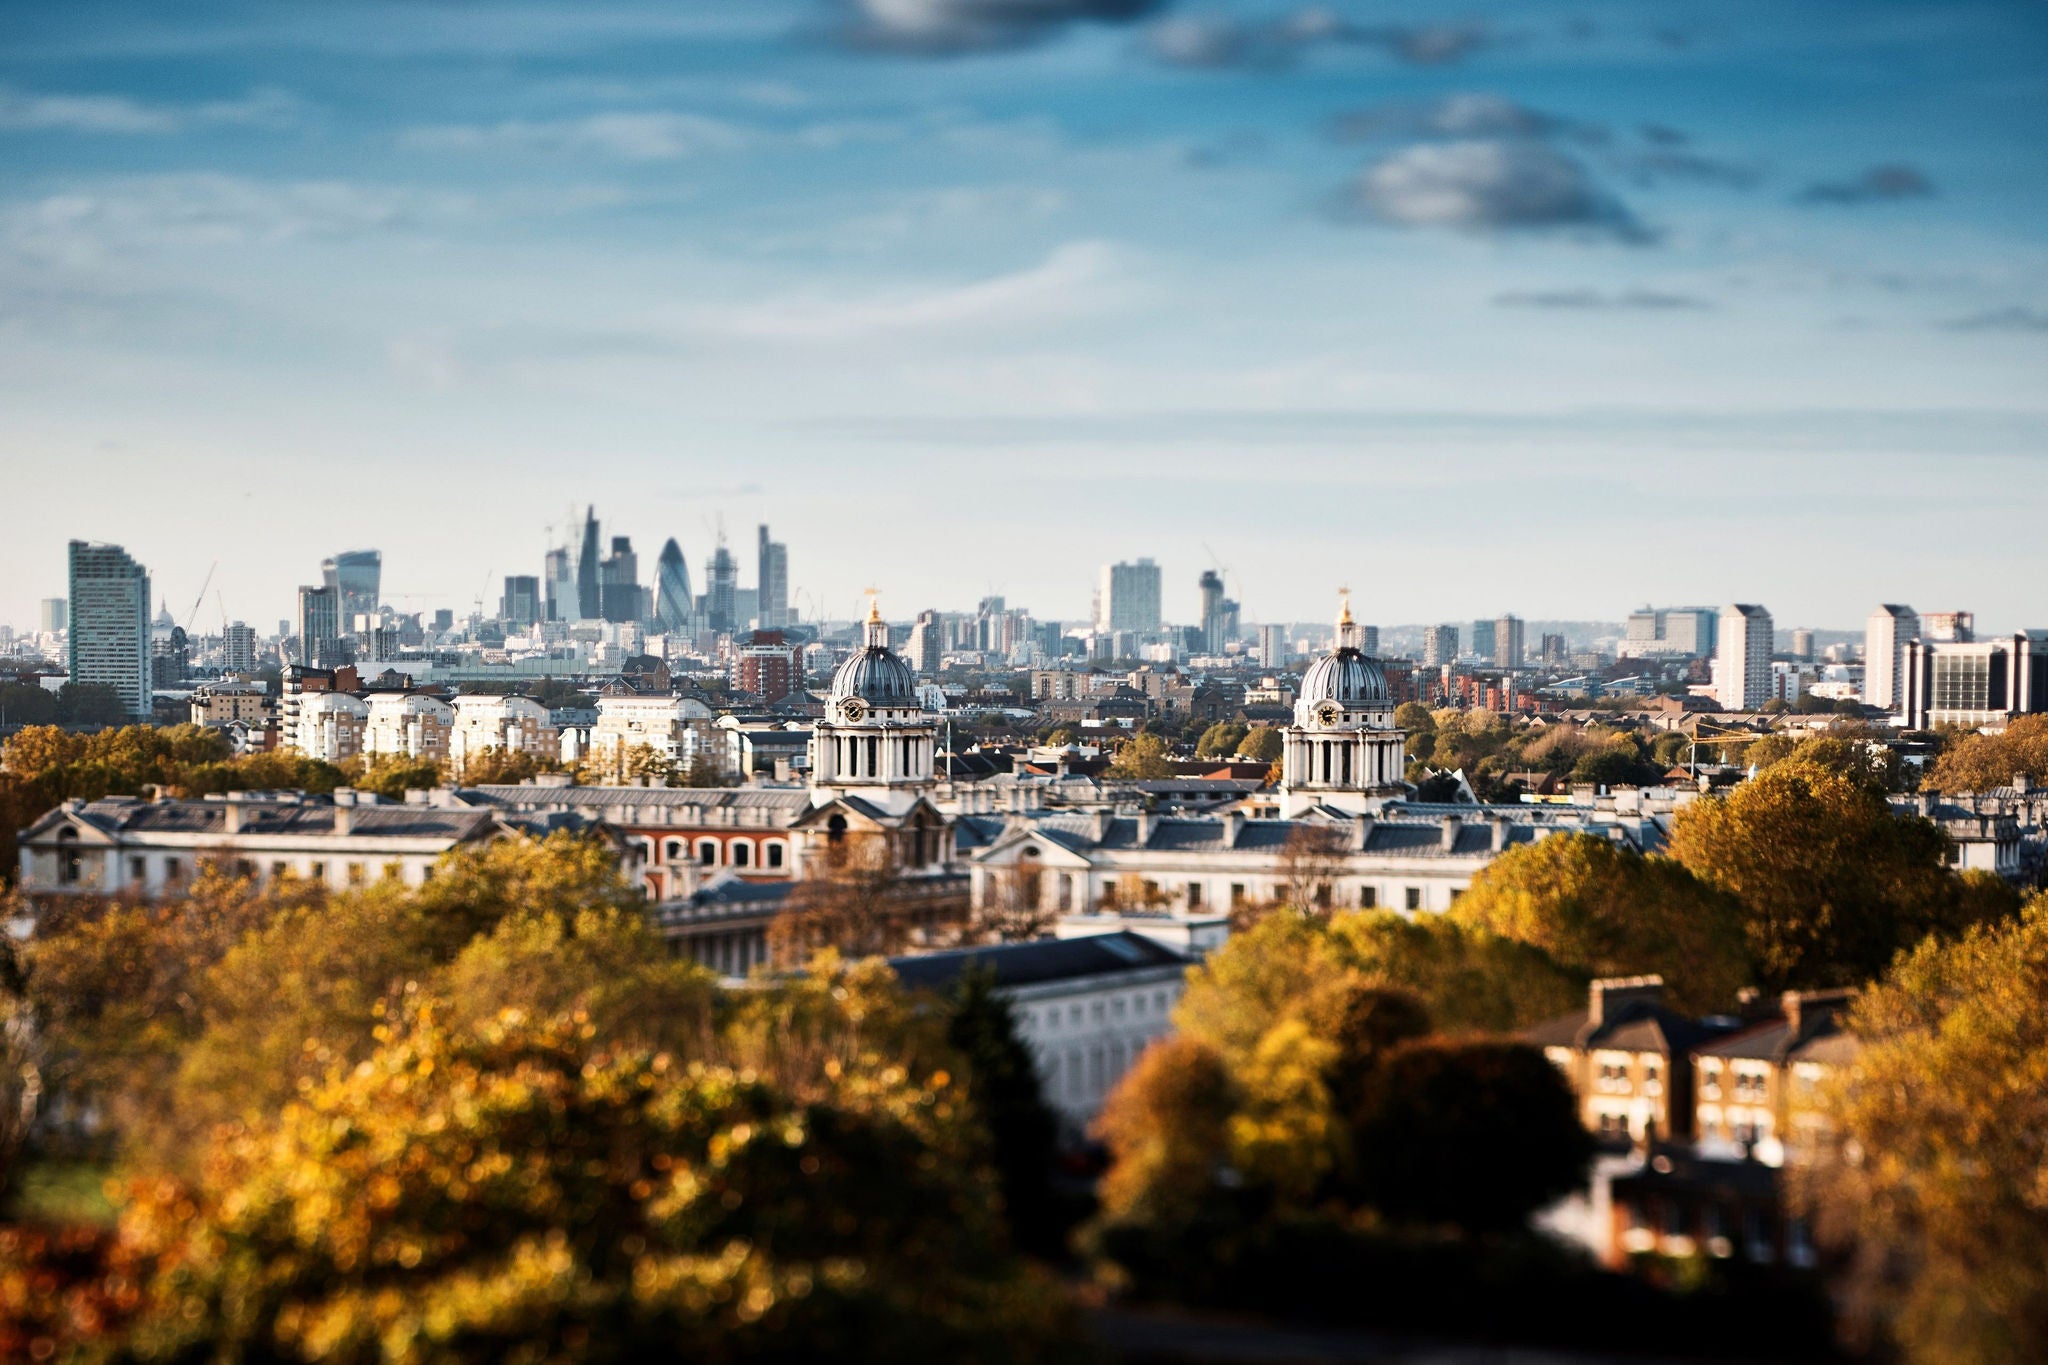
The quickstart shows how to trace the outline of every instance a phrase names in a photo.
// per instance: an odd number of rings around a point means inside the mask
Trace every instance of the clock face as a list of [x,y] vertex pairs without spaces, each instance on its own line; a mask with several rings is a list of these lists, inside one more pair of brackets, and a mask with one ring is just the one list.
[[1318,706],[1316,712],[1316,718],[1323,726],[1332,726],[1338,723],[1342,715],[1342,708],[1334,701],[1325,701]]
[[867,714],[867,705],[858,698],[847,698],[840,705],[840,714],[845,721],[857,723],[865,718]]

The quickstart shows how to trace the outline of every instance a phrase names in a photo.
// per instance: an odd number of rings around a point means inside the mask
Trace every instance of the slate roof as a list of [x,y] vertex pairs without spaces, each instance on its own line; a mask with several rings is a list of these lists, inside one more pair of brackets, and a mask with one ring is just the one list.
[[[144,802],[129,798],[110,798],[89,802],[74,815],[109,834],[168,834],[225,837],[227,802],[179,799]],[[493,812],[473,809],[445,809],[408,805],[363,804],[352,807],[354,834],[372,837],[463,841],[497,824]],[[240,803],[242,836],[333,836],[337,808],[331,804],[288,801],[252,801]]]
[[1653,1052],[1672,1057],[1699,1050],[1728,1031],[1727,1025],[1696,1020],[1647,1000],[1618,1001],[1597,1027],[1592,1024],[1589,1008],[1553,1018],[1527,1029],[1521,1035],[1526,1042],[1539,1047],[1559,1046],[1586,1049],[1595,1048],[1635,1052]]
[[1127,931],[1068,939],[1051,939],[959,949],[890,959],[890,965],[907,988],[943,991],[953,986],[968,970],[992,971],[996,987],[1014,987],[1111,975],[1147,968],[1185,965],[1185,958],[1153,940]]
[[767,808],[799,811],[810,807],[809,791],[790,788],[681,788],[618,786],[550,786],[515,784],[494,784],[460,788],[459,795],[499,806],[561,805],[574,806],[672,806],[685,805],[713,808]]
[[[1148,836],[1140,840],[1140,820],[1127,816],[1110,817],[1098,838],[1094,818],[1086,814],[1057,814],[1034,821],[1030,833],[1076,853],[1145,849],[1187,852],[1272,851],[1283,850],[1293,832],[1309,821],[1239,820],[1234,841],[1229,838],[1230,821],[1224,816],[1164,816],[1153,819]],[[1445,850],[1441,821],[1397,821],[1375,818],[1368,822],[1363,850],[1352,849],[1351,838],[1356,822],[1312,822],[1311,827],[1338,831],[1340,850],[1406,857],[1481,857],[1491,852],[1493,833],[1489,823],[1468,821],[1458,828],[1452,848]],[[1528,842],[1535,836],[1530,825],[1510,825],[1506,832],[1510,844]]]
[[738,919],[748,919],[780,913],[798,882],[790,880],[752,882],[730,877],[702,887],[689,897],[660,902],[655,908],[654,917],[660,928],[671,928]]
[[1853,1060],[1859,1049],[1859,1043],[1842,1025],[1841,1012],[1847,1009],[1846,992],[1842,998],[1808,1002],[1802,1009],[1797,1031],[1790,1017],[1778,1017],[1741,1030],[1698,1049],[1700,1056],[1775,1062],[1809,1061],[1827,1065],[1841,1065]]

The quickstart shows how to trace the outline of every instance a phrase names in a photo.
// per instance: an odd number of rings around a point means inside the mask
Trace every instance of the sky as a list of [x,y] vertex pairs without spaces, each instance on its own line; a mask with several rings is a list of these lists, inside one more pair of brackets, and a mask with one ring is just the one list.
[[32,625],[38,598],[62,594],[67,539],[115,540],[145,562],[174,615],[210,632],[224,616],[273,629],[327,553],[380,547],[388,599],[401,609],[494,607],[505,574],[532,572],[584,502],[651,563],[673,534],[698,575],[722,525],[751,577],[755,524],[787,541],[797,609],[844,618],[871,585],[895,618],[998,593],[1048,619],[1085,617],[1100,563],[1149,555],[1164,567],[1168,617],[1194,619],[1198,574],[1221,566],[1249,621],[1321,619],[1348,584],[1366,621],[1621,617],[1635,605],[1763,601],[1783,626],[1855,627],[1880,600],[1977,611],[1981,630],[2048,625],[2048,8],[2034,0],[1295,2],[1125,0],[453,0],[0,0],[0,621]]

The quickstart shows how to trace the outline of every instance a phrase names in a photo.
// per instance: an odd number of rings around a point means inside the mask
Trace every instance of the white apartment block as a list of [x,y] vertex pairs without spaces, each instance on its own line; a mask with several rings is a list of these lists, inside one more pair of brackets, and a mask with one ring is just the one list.
[[369,757],[393,756],[440,761],[448,757],[450,736],[455,714],[449,703],[437,697],[417,692],[373,693],[367,698],[368,712],[363,739],[363,753]]
[[1866,623],[1865,670],[1862,701],[1869,706],[1893,709],[1900,704],[1906,645],[1920,635],[1919,618],[1912,607],[1900,604],[1882,604],[1872,612]]
[[1764,607],[1752,604],[1732,604],[1723,609],[1719,629],[1719,650],[1716,661],[1717,698],[1725,709],[1740,711],[1756,710],[1773,697],[1773,676],[1771,666],[1774,636],[1774,620]]
[[588,754],[596,762],[622,772],[635,749],[645,748],[675,767],[684,767],[701,755],[717,756],[721,744],[713,732],[713,715],[707,705],[695,699],[656,694],[652,696],[608,696],[597,699],[598,718],[590,733]]
[[469,758],[489,752],[534,754],[547,759],[561,758],[560,738],[546,707],[526,696],[464,695],[452,699],[454,719],[448,742],[448,756],[453,774],[459,778]]

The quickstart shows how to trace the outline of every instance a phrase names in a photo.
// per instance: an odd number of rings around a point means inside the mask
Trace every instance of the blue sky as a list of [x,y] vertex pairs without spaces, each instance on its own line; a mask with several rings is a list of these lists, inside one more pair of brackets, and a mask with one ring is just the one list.
[[182,616],[212,560],[228,615],[273,624],[325,552],[375,543],[405,604],[468,607],[486,579],[536,570],[550,527],[587,499],[650,560],[668,534],[701,564],[720,516],[743,551],[763,518],[787,541],[803,607],[844,615],[871,581],[896,615],[1000,592],[1050,618],[1084,615],[1097,563],[1150,553],[1166,567],[1169,614],[1187,618],[1213,553],[1254,619],[1322,617],[1339,581],[1385,623],[1494,614],[1615,619],[1640,602],[1764,600],[1784,625],[1854,626],[1878,600],[1975,609],[1987,627],[2048,626],[2048,9],[2037,3],[1495,3],[1205,4],[1112,0],[656,0],[6,4],[0,18],[0,453],[7,477],[0,620],[31,621],[36,598],[61,591],[65,538],[124,542]]

